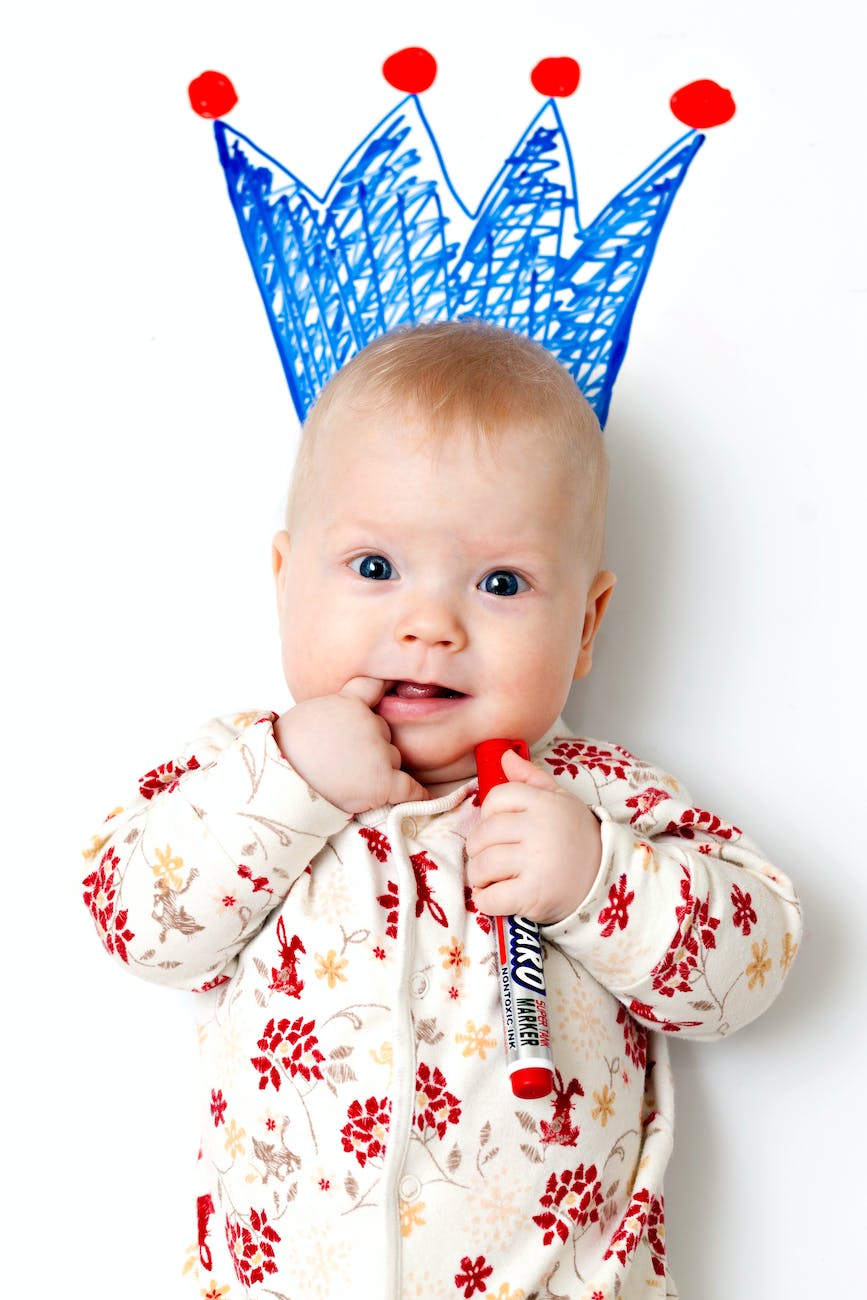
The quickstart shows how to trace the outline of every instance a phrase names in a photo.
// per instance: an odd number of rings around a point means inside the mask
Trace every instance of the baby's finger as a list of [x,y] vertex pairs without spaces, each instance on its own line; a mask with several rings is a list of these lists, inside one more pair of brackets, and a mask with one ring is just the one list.
[[392,804],[429,800],[431,796],[428,790],[412,778],[409,773],[402,770],[396,770],[393,775],[391,791],[388,802]]
[[552,775],[521,756],[514,751],[510,750],[504,753],[501,760],[503,771],[510,783],[522,783],[539,789],[556,792],[559,788]]
[[475,888],[484,888],[494,883],[514,879],[518,876],[524,861],[524,852],[515,845],[502,845],[498,844],[487,848],[467,861],[467,881]]
[[359,699],[373,710],[378,704],[389,687],[389,683],[385,680],[359,676],[349,680],[338,693],[340,695]]
[[547,799],[551,793],[546,789],[538,789],[528,783],[511,781],[495,786],[489,793],[481,806],[480,815],[480,823],[490,820],[494,815],[526,812],[542,799]]
[[490,886],[477,888],[473,892],[473,901],[479,910],[488,916],[524,914],[521,904],[521,894],[514,881],[509,880],[491,884]]
[[466,848],[469,857],[474,857],[490,847],[501,844],[516,844],[522,840],[522,819],[519,812],[495,812],[477,823],[467,837]]
[[373,717],[378,725],[383,738],[387,743],[391,741],[391,730],[386,720],[376,713],[373,713]]

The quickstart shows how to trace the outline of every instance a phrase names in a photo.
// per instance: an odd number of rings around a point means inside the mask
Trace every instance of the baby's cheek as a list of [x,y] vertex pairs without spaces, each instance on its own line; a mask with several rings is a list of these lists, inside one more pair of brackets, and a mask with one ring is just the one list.
[[284,633],[282,658],[285,680],[295,702],[337,693],[351,677],[358,675],[347,661],[348,649],[342,646],[339,633],[332,634],[328,627],[299,617]]

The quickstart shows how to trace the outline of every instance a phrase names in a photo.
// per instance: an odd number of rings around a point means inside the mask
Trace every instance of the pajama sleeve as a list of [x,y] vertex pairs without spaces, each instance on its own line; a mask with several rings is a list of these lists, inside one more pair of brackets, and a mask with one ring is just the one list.
[[84,881],[84,899],[103,945],[114,958],[145,979],[200,992],[232,976],[238,952],[277,907],[328,839],[348,822],[349,816],[313,791],[282,756],[272,732],[276,714],[250,714],[210,722],[180,756],[141,777],[136,797],[109,817],[85,854],[90,869]]
[[[778,994],[801,939],[801,911],[791,883],[736,826],[697,806],[674,778],[634,759],[628,752],[591,745],[591,770],[580,770],[580,754],[570,755],[576,780],[571,788],[590,805],[601,824],[602,860],[595,882],[577,911],[557,924],[543,928],[543,936],[586,969],[648,1027],[699,1039],[721,1038],[757,1017]],[[545,760],[562,782],[570,756],[561,747]]]

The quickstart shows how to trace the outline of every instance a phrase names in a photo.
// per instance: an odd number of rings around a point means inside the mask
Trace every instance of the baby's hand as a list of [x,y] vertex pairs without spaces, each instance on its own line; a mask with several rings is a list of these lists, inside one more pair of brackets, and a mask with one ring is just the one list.
[[350,680],[337,694],[305,700],[281,715],[274,726],[275,738],[284,756],[311,787],[336,806],[352,814],[389,804],[429,798],[428,792],[401,768],[401,753],[391,742],[391,732],[385,720],[373,712],[386,690],[387,683],[378,679],[359,677]]
[[483,802],[480,821],[467,838],[468,878],[477,907],[488,915],[524,915],[540,924],[552,924],[565,918],[581,904],[595,879],[601,860],[601,834],[598,820],[580,799],[559,787],[551,776],[510,750],[503,755],[502,766],[509,783],[495,786]]

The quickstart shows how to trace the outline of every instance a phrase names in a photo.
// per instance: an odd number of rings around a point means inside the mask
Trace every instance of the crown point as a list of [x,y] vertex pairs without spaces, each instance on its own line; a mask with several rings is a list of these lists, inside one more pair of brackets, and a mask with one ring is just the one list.
[[219,119],[230,111],[238,101],[238,96],[230,79],[222,73],[211,70],[204,72],[189,84],[188,91],[191,106],[196,113],[207,120]]
[[571,57],[547,57],[538,62],[531,72],[531,82],[536,90],[547,97],[565,98],[571,96],[577,89],[580,77],[580,65]]
[[681,88],[672,95],[670,102],[671,109],[676,118],[686,125],[698,130],[702,130],[723,124],[731,119],[735,114],[736,106],[730,91],[722,87],[712,80],[702,79],[693,82]]
[[432,54],[422,47],[407,47],[389,56],[383,64],[382,71],[386,81],[396,89],[405,93],[418,94],[428,89],[434,82],[438,66]]

